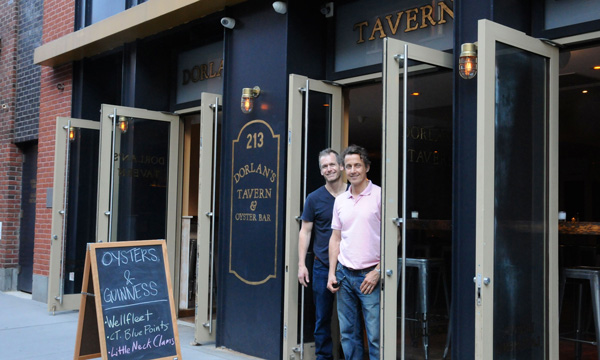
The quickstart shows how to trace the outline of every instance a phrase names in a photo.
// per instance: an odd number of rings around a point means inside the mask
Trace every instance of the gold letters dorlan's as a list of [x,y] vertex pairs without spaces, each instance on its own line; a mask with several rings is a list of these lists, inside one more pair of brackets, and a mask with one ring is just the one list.
[[194,83],[201,81],[218,77],[222,77],[221,76],[223,69],[223,61],[221,58],[218,69],[217,68],[215,72],[215,62],[210,62],[207,64],[196,65],[189,69],[183,69],[183,76],[182,85],[187,85],[190,81]]
[[[437,14],[433,5],[427,5],[402,11],[399,11],[394,14],[389,14],[382,17],[377,17],[373,25],[366,20],[354,24],[353,30],[358,30],[358,36],[357,45],[365,42],[365,35],[368,41],[384,38],[390,35],[395,35],[400,30],[406,33],[431,26],[435,26],[443,24],[447,22],[446,15],[454,20],[454,13],[452,8],[447,5],[445,1],[439,1],[436,8],[438,9]],[[454,1],[450,0],[451,4]]]
[[256,119],[246,123],[239,132],[237,138],[232,141],[231,164],[231,188],[229,230],[229,273],[233,274],[241,281],[249,285],[262,285],[270,279],[277,279],[278,265],[279,211],[280,169],[280,134],[276,134],[270,124],[263,120]]

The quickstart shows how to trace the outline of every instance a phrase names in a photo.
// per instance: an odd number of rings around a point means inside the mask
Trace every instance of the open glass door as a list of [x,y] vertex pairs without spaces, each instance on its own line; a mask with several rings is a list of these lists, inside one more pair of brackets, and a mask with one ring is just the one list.
[[217,196],[219,192],[219,184],[218,177],[220,172],[218,155],[220,147],[221,95],[202,93],[201,98],[200,125],[199,171],[198,194],[198,211],[197,274],[195,332],[195,343],[203,343],[215,340],[216,328],[216,307],[215,303],[216,297],[216,256],[215,252],[218,247],[217,220],[218,209]]
[[558,49],[518,31],[481,19],[478,26],[478,54],[479,60],[477,112],[477,203],[476,236],[475,316],[476,322],[475,350],[477,359],[558,359],[558,189]]
[[388,38],[384,40],[383,79],[384,112],[383,116],[382,235],[382,296],[381,329],[382,359],[417,359],[442,358],[448,350],[449,328],[451,248],[452,138],[452,54]]
[[[341,87],[297,75],[291,74],[289,84],[289,95],[287,165],[286,238],[285,270],[283,358],[316,359],[313,334],[315,318],[311,286],[305,288],[298,283],[298,236],[301,224],[300,219],[306,196],[325,183],[318,169],[318,153],[329,146],[340,153],[343,145],[342,98]],[[314,257],[310,247],[306,259],[306,267],[311,271]]]
[[96,209],[98,176],[99,136],[100,122],[58,117],[56,129],[54,183],[52,201],[52,232],[48,297],[48,311],[73,310],[79,308],[81,287],[83,276],[86,247],[87,243],[94,241],[96,229]]
[[161,239],[166,240],[170,268],[173,284],[177,284],[175,265],[175,256],[178,246],[176,240],[176,230],[179,226],[177,206],[179,141],[181,137],[179,116],[159,112],[102,104],[99,182],[98,193],[97,242]]

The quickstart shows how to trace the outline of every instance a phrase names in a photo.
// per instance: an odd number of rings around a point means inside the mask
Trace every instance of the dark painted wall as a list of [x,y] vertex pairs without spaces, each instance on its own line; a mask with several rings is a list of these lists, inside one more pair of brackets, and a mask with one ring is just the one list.
[[[224,97],[221,178],[219,242],[218,313],[217,346],[222,346],[265,359],[281,359],[282,329],[282,314],[284,234],[285,175],[287,111],[286,32],[287,16],[274,13],[270,1],[252,1],[230,9],[225,13],[237,21],[234,30],[226,30],[225,41]],[[232,198],[232,169],[252,162],[260,164],[266,161],[263,157],[273,158],[277,154],[279,169],[279,188],[270,200],[260,200],[256,212],[270,213],[272,218],[278,224],[275,240],[269,223],[248,222],[248,231],[230,231],[232,207],[244,201]],[[271,140],[265,142],[268,151],[254,152],[237,149],[234,157],[232,146],[246,123],[257,119],[264,120],[280,138],[279,151]],[[261,284],[249,284],[241,280],[231,271],[232,267],[239,273],[252,278],[258,270],[249,266],[257,263],[257,257],[266,263],[273,261],[271,250],[276,252],[276,275]],[[241,88],[259,86],[262,91],[251,114],[243,114],[240,109]],[[261,177],[251,173],[244,181],[259,183]],[[239,246],[246,246],[251,245],[243,256],[237,252]],[[240,222],[234,222],[233,227],[241,227]],[[259,208],[263,203],[269,206],[265,209]],[[261,226],[268,230],[261,231]]]
[[[452,359],[474,359],[475,345],[474,341],[475,327],[474,289],[475,263],[476,180],[477,116],[476,102],[477,98],[477,79],[463,80],[456,72],[454,88],[454,135],[453,214],[452,309],[453,322],[452,327]],[[454,2],[455,20],[454,40],[455,56],[454,68],[458,69],[458,60],[461,44],[477,41],[477,23],[479,19],[488,19],[530,34],[531,24],[530,9],[531,5],[529,1],[460,0]]]
[[289,15],[288,20],[288,72],[292,74],[304,75],[314,79],[325,79],[326,70],[327,44],[327,19],[319,12],[324,2],[318,1],[296,0],[290,0],[288,4]]
[[[182,52],[222,40],[223,29],[219,21],[223,14],[217,13],[177,27],[164,33],[150,37],[130,45],[131,66],[124,66],[124,89],[131,88],[135,85],[135,90],[128,96],[134,99],[135,107],[160,111],[174,111],[177,106],[176,101],[178,55]],[[198,106],[199,101],[188,106]]]

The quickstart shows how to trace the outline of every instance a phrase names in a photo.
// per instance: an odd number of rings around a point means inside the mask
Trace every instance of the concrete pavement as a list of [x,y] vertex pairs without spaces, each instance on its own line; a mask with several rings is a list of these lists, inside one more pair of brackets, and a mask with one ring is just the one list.
[[[47,304],[32,300],[30,295],[19,292],[0,292],[0,359],[13,360],[32,360],[36,359],[53,360],[73,359],[77,328],[78,312],[76,311],[58,313],[54,315],[47,313]],[[256,358],[238,353],[229,349],[217,348],[212,344],[197,346],[191,346],[194,336],[194,327],[179,322],[178,326],[182,355],[182,359],[187,360],[193,359],[200,360],[251,360]]]

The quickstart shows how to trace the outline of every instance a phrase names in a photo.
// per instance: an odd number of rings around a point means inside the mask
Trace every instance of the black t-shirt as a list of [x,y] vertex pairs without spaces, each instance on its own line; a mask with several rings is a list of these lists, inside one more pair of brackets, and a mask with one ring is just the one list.
[[311,240],[313,244],[313,250],[316,256],[324,263],[328,266],[329,262],[328,246],[332,231],[331,226],[333,206],[335,201],[335,196],[331,195],[324,185],[319,188],[308,195],[305,204],[301,219],[313,223],[313,230],[311,236]]

